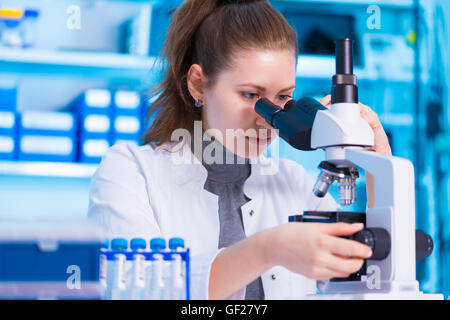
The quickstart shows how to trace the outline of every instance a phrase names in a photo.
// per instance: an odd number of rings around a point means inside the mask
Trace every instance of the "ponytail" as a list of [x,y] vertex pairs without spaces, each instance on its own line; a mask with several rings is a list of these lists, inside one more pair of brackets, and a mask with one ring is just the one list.
[[147,122],[156,114],[153,122],[144,134],[144,144],[154,143],[158,146],[169,141],[173,131],[182,128],[191,131],[195,120],[201,120],[201,109],[194,106],[194,101],[187,87],[187,73],[192,64],[200,64],[207,78],[209,86],[213,84],[219,72],[229,66],[231,52],[237,48],[292,49],[297,57],[297,36],[284,17],[269,4],[267,0],[186,0],[174,13],[162,51],[163,65],[163,80],[153,91],[153,95],[158,96],[147,111]]

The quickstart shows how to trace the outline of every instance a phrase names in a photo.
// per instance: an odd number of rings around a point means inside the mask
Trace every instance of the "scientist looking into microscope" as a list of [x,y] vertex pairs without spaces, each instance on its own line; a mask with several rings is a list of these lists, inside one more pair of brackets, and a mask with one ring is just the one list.
[[[299,163],[281,158],[277,172],[270,175],[261,174],[262,161],[251,161],[264,158],[263,152],[272,143],[275,130],[253,110],[256,101],[264,96],[281,107],[292,98],[295,84],[298,49],[296,33],[281,14],[265,0],[250,1],[186,0],[174,13],[163,50],[167,68],[163,80],[157,90],[158,96],[150,108],[159,112],[144,136],[145,140],[142,146],[118,144],[108,149],[92,180],[88,216],[101,222],[109,237],[141,237],[148,239],[155,237],[183,237],[191,251],[191,299],[264,299],[299,298],[316,292],[316,280],[345,277],[358,270],[372,253],[369,247],[358,242],[341,238],[363,230],[363,224],[329,223],[288,223],[288,215],[309,210],[335,211],[340,207],[328,193],[324,198],[316,198],[312,192],[314,183]],[[388,139],[376,114],[367,106],[360,104],[361,116],[370,124],[375,136],[374,152],[392,155]],[[221,150],[222,161],[208,163],[200,155],[212,150]],[[211,139],[194,140],[194,123],[201,123],[201,135],[209,136],[209,132],[220,132]],[[191,139],[171,141],[172,133],[178,129],[184,129],[191,133]],[[367,207],[373,207],[373,178],[367,174]],[[174,162],[173,154],[195,155],[191,164]],[[332,102],[328,96],[319,101],[326,106]],[[251,129],[259,133],[257,137],[246,135]],[[231,129],[234,135],[225,134]]]

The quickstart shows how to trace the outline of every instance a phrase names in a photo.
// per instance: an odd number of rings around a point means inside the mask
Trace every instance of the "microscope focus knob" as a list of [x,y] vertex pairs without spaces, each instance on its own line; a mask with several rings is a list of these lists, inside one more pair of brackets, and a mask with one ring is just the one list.
[[366,228],[359,232],[354,235],[351,239],[367,245],[372,249],[373,253],[369,260],[383,260],[389,255],[391,248],[391,239],[389,233],[385,229],[381,228]]
[[415,230],[416,248],[416,259],[417,261],[422,260],[428,257],[432,253],[433,249],[433,242],[432,238],[421,230]]

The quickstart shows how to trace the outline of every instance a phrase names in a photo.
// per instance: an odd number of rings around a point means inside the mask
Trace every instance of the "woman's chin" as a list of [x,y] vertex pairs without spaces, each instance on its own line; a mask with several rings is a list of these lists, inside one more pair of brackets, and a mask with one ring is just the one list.
[[249,158],[249,159],[258,157],[267,149],[267,145],[255,145],[247,141],[245,145],[245,150],[239,149],[239,147],[236,154],[241,157]]

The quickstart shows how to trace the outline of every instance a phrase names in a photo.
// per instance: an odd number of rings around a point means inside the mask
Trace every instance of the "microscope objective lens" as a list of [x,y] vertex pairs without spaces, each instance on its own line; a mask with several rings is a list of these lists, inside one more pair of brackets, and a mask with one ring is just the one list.
[[318,197],[324,197],[328,191],[331,185],[334,181],[335,180],[333,176],[326,173],[327,172],[322,171],[320,175],[319,175],[313,190],[314,194]]
[[338,186],[340,203],[343,205],[349,205],[353,204],[356,200],[356,193],[355,180],[353,179],[339,179],[338,182]]

